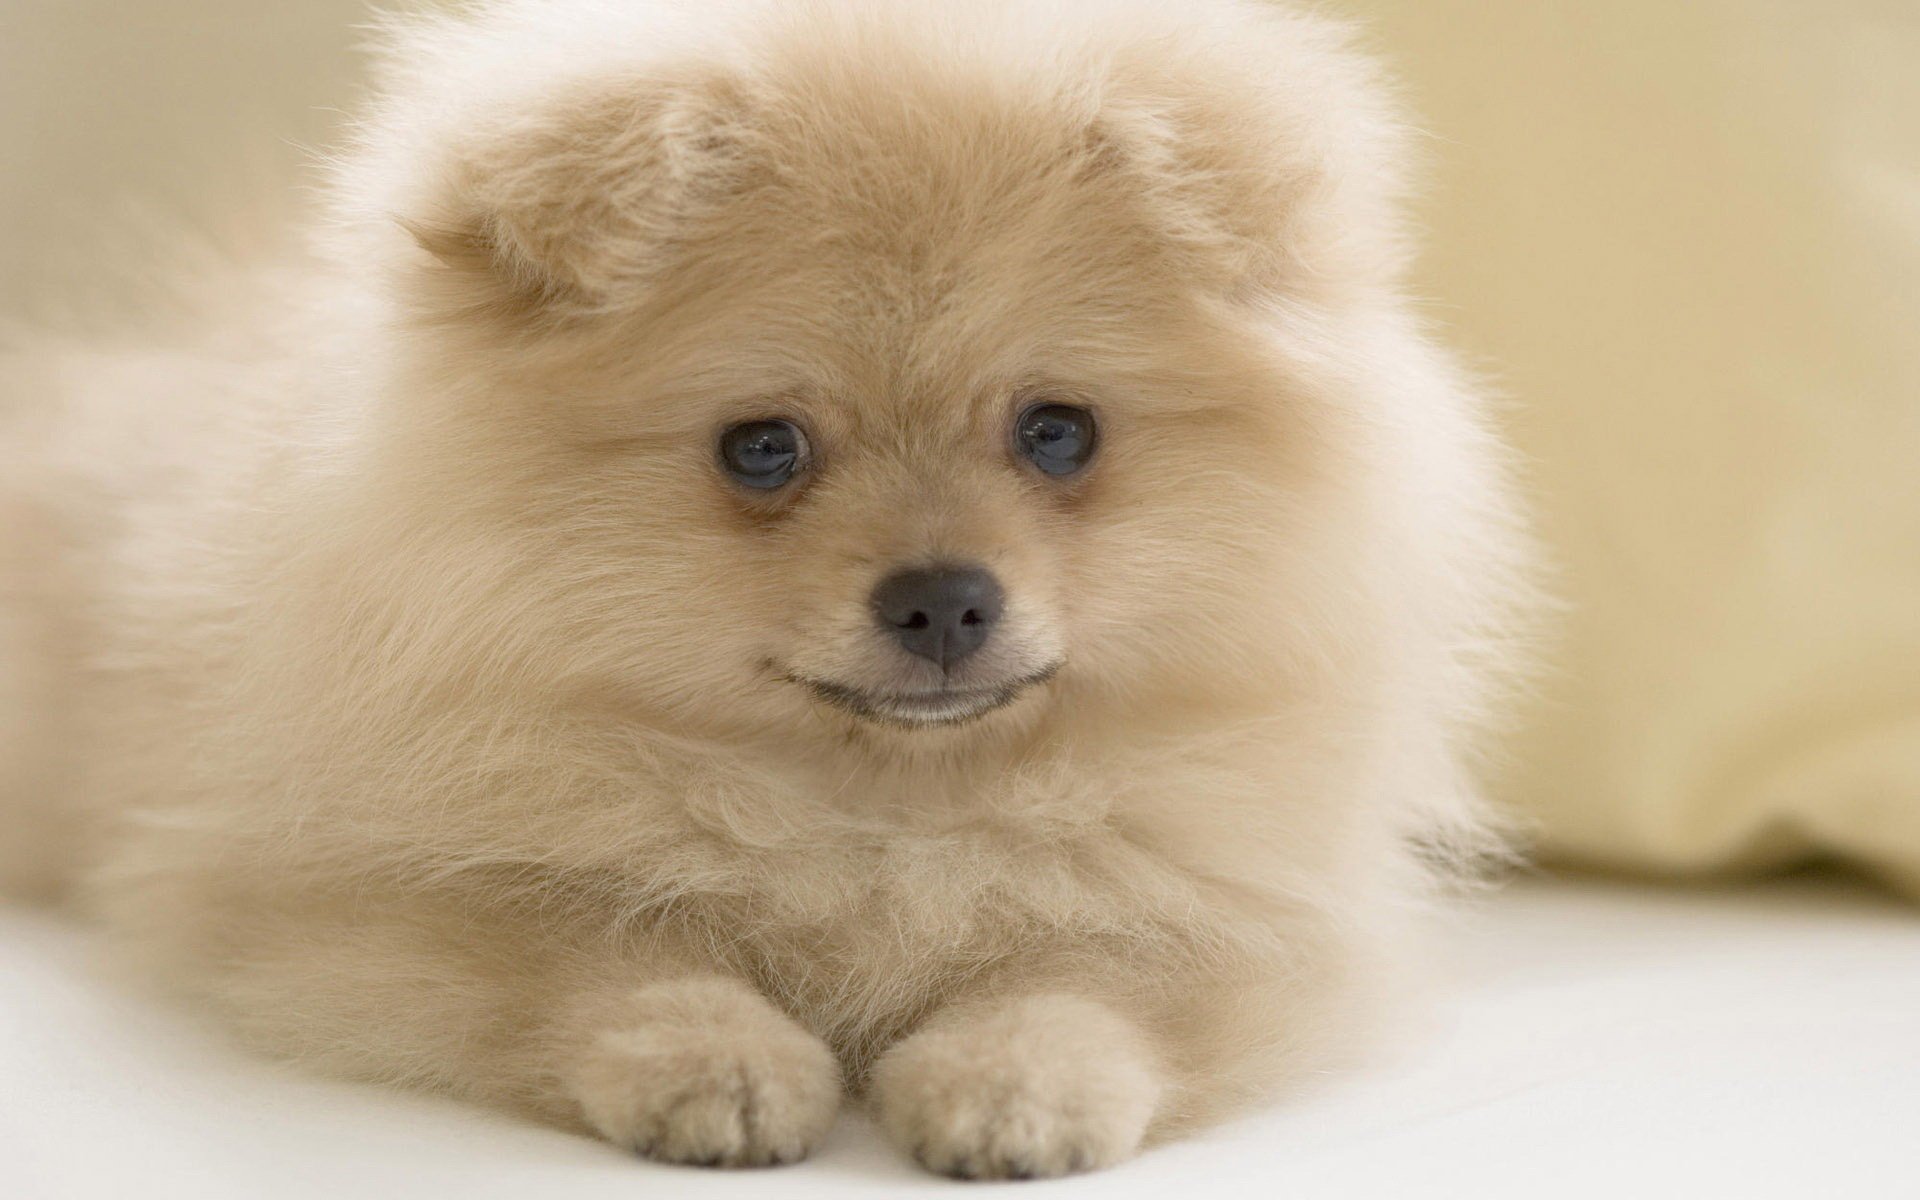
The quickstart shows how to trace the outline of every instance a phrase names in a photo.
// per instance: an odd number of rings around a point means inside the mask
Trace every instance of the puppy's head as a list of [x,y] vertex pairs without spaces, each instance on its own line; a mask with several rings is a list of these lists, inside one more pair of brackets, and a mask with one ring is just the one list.
[[1199,19],[1165,20],[1146,5],[747,4],[684,23],[575,2],[501,5],[477,25],[431,25],[414,33],[349,192],[418,245],[381,244],[399,331],[391,427],[417,499],[474,533],[471,572],[492,595],[495,646],[532,647],[586,691],[688,724],[819,730],[822,718],[886,736],[1029,727],[1071,693],[1082,711],[1173,691],[1199,702],[1269,685],[1319,608],[1337,607],[1316,552],[1335,546],[1346,434],[1367,420],[1326,381],[1343,370],[1333,330],[1398,271],[1383,145],[1391,136],[1358,68],[1324,26],[1251,6],[1211,4]]

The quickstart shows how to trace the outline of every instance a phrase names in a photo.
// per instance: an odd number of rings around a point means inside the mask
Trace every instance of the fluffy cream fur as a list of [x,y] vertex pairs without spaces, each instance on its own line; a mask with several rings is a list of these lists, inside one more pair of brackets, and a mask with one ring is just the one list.
[[[1510,658],[1526,557],[1479,401],[1409,310],[1395,212],[1407,144],[1372,70],[1324,20],[1252,2],[940,0],[509,0],[391,30],[378,103],[333,175],[330,216],[307,253],[202,279],[177,328],[58,347],[36,336],[7,359],[0,513],[0,772],[16,883],[74,879],[126,946],[275,1054],[526,1110],[674,1161],[752,1164],[797,1159],[827,1130],[845,1083],[931,1168],[961,1175],[1053,1174],[1093,1166],[1262,1094],[1342,1049],[1389,990],[1420,897],[1481,841],[1465,754]],[[848,715],[792,678],[878,689],[919,685],[867,609],[874,581],[896,567],[955,559],[991,566],[1009,593],[1008,618],[968,672],[983,687],[1059,667],[1008,707],[952,726],[907,728]],[[800,483],[771,498],[740,490],[716,466],[718,431],[771,413],[805,425],[817,458]],[[1084,479],[1049,480],[1007,452],[1012,418],[1033,397],[1068,397],[1098,413],[1102,448]]]

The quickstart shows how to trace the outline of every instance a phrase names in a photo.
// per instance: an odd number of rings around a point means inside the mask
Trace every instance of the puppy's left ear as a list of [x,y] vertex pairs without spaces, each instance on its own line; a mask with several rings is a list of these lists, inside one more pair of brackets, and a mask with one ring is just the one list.
[[1235,57],[1209,52],[1183,62],[1186,46],[1154,43],[1153,54],[1116,60],[1109,89],[1087,132],[1089,169],[1125,177],[1165,238],[1190,252],[1191,267],[1235,294],[1347,291],[1397,277],[1406,259],[1399,214],[1408,155],[1404,129],[1371,62],[1350,50],[1344,29],[1316,18],[1276,10],[1264,15],[1249,43]]
[[441,184],[427,201],[398,219],[439,266],[437,297],[442,304],[529,316],[553,316],[602,310],[629,299],[656,274],[690,226],[750,185],[751,169],[741,92],[725,78],[691,75],[601,83],[570,96],[550,98],[539,111],[472,132],[456,150]]

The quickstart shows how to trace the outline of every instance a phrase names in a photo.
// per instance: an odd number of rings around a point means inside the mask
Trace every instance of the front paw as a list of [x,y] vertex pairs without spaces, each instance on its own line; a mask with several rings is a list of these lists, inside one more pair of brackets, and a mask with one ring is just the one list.
[[874,1071],[874,1100],[880,1120],[893,1138],[931,1171],[959,1178],[1004,1179],[1051,1177],[1108,1166],[1135,1153],[1154,1115],[1162,1090],[1159,1073],[1138,1032],[1126,1020],[1099,1003],[1071,996],[1029,996],[941,1018],[888,1051]]
[[839,1066],[827,1046],[746,986],[727,979],[684,979],[642,987],[623,1004],[619,1022],[595,1035],[570,1070],[567,1085],[587,1122],[609,1140],[660,1161],[711,1166],[765,1166],[803,1159],[830,1129],[842,1094]]

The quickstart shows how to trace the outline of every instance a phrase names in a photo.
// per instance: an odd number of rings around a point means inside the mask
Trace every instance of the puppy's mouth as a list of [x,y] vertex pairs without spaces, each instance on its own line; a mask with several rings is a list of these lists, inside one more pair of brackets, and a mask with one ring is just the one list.
[[836,682],[793,675],[784,676],[787,681],[804,687],[818,699],[864,721],[904,728],[921,729],[959,725],[974,721],[1012,704],[1030,689],[1050,681],[1062,666],[1058,661],[1033,674],[1010,681],[982,687],[941,689],[915,692],[887,692],[864,689]]

